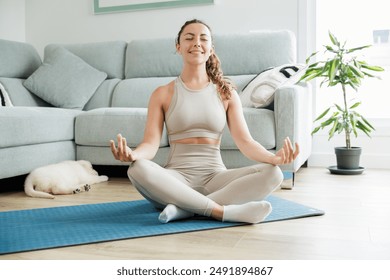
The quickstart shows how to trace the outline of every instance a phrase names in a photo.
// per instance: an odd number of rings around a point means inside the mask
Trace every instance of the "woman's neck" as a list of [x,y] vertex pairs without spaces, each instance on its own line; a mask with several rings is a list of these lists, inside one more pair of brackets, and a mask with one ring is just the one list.
[[197,89],[201,89],[207,86],[210,82],[210,80],[205,70],[205,69],[196,71],[183,69],[183,70],[180,76],[183,82],[188,88],[196,90]]

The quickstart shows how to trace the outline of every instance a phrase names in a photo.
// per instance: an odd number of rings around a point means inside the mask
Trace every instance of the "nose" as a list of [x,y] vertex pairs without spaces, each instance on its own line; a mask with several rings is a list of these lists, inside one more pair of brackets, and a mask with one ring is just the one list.
[[200,47],[201,46],[200,41],[200,39],[198,38],[195,39],[194,47]]

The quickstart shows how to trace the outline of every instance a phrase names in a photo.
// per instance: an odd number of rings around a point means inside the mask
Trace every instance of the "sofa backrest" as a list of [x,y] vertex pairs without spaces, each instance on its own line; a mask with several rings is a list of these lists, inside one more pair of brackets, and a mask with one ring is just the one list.
[[[296,60],[296,47],[295,36],[291,31],[285,30],[279,30],[277,31],[263,31],[245,34],[215,35],[214,42],[216,53],[221,61],[223,71],[225,76],[246,75],[257,74],[265,69],[289,63],[294,63]],[[136,40],[129,42],[126,53],[125,78],[132,78],[161,77],[174,77],[179,75],[182,67],[182,59],[176,52],[174,38],[163,39]]]
[[[232,79],[239,91],[259,73],[269,68],[289,63],[296,63],[296,43],[294,34],[290,31],[286,30],[279,30],[277,31],[263,31],[245,34],[215,35],[214,42],[216,53],[221,60],[222,68],[224,75]],[[113,107],[147,107],[149,96],[157,86],[165,84],[176,77],[179,76],[182,68],[182,58],[176,53],[175,42],[174,38],[163,38],[161,39],[133,40],[129,43],[126,52],[125,76],[126,80],[118,84],[113,95],[112,104]]]
[[116,78],[123,79],[124,77],[125,56],[127,44],[125,41],[108,41],[106,42],[100,42],[77,44],[50,44],[45,47],[44,54],[45,58],[50,52],[56,51],[54,50],[60,46],[65,48],[82,59],[90,65],[95,68],[103,72],[107,73],[107,78],[110,79]]
[[31,45],[23,42],[19,42],[0,39],[0,77],[11,78],[19,78],[24,79],[30,76],[42,63],[42,61],[38,53],[35,48]]

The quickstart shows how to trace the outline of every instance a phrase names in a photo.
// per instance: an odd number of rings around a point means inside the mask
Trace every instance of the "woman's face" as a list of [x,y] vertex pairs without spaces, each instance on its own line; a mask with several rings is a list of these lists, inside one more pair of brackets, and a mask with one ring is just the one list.
[[186,26],[183,30],[182,34],[180,35],[179,42],[176,47],[178,52],[182,55],[184,60],[189,62],[196,63],[205,63],[213,51],[212,40],[210,30],[204,25],[200,23],[194,23]]

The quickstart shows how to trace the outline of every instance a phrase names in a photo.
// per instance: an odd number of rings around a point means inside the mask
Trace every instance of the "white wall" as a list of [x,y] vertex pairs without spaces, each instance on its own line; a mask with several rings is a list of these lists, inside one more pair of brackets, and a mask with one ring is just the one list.
[[121,40],[130,41],[134,39],[156,38],[169,36],[175,37],[182,24],[189,19],[198,18],[207,22],[213,30],[214,34],[238,33],[247,32],[252,30],[267,29],[288,29],[298,34],[298,0],[215,0],[215,5],[208,5],[176,8],[93,15],[93,0],[26,0],[26,41],[35,46],[42,55],[45,44],[51,43],[71,43],[94,42],[110,40]]
[[0,0],[0,38],[3,39],[17,41],[25,41],[25,0]]
[[[390,150],[389,146],[390,140],[390,129],[388,120],[384,119],[379,119],[371,120],[369,121],[375,126],[376,130],[372,134],[370,139],[361,132],[357,139],[352,135],[352,146],[357,146],[362,147],[361,166],[368,168],[373,168],[390,169]],[[328,140],[327,129],[326,131],[315,134],[313,138],[313,144],[312,153],[309,159],[309,166],[327,166],[336,165],[336,160],[334,152],[334,147],[341,146],[345,146],[345,139],[344,134],[337,135],[329,141]]]

